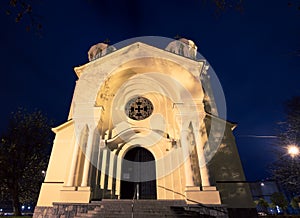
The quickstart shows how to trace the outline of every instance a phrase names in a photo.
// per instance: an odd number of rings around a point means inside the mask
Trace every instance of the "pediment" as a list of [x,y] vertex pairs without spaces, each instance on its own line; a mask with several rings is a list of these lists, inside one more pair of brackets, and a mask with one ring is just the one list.
[[115,63],[120,65],[120,62],[125,63],[134,59],[145,57],[154,57],[168,60],[176,63],[187,69],[189,71],[195,76],[197,76],[201,73],[206,62],[204,59],[200,60],[195,60],[176,54],[172,52],[155,47],[141,42],[136,42],[132,44],[114,51],[106,55],[78,67],[75,67],[74,70],[78,78],[90,68],[92,68],[100,66],[107,62]]

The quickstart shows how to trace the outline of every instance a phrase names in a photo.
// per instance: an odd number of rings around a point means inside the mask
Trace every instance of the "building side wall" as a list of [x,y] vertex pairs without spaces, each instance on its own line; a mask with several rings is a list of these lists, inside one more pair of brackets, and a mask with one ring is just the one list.
[[74,134],[74,126],[75,125],[71,124],[58,131],[56,134],[51,154],[45,179],[45,182],[65,182],[68,170],[69,169],[72,155],[76,139],[76,138]]
[[61,197],[61,191],[63,187],[67,180],[69,170],[73,151],[75,143],[74,129],[74,125],[71,124],[59,130],[56,134],[48,166],[45,179],[40,191],[39,200],[38,198],[37,206],[52,206],[52,202],[59,202]]
[[209,169],[211,176],[212,183],[216,184],[217,187],[220,192],[222,203],[226,205],[230,208],[250,208],[255,207],[252,198],[249,186],[245,178],[244,173],[238,152],[233,134],[232,135],[231,125],[227,123],[221,145],[215,155],[212,159],[208,164]]

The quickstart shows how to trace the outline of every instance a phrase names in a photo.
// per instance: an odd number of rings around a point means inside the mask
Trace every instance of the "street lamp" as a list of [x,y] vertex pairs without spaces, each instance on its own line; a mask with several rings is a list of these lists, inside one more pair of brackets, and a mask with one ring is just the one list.
[[287,147],[288,153],[293,159],[296,155],[297,156],[300,154],[299,147],[295,145],[290,145]]

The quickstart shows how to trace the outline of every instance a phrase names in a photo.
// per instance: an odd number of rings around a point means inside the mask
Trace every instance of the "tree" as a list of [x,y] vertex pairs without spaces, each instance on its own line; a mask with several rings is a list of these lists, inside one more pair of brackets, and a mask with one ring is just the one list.
[[53,136],[50,129],[50,122],[42,112],[36,111],[30,113],[23,109],[19,109],[12,114],[9,120],[7,131],[1,135],[0,152],[0,179],[1,190],[4,195],[12,200],[15,215],[20,215],[21,213],[20,203],[31,202],[36,202],[43,177],[42,171],[46,169],[49,155],[51,141]]
[[285,122],[283,126],[283,130],[280,135],[281,140],[286,144],[298,144],[300,141],[300,96],[295,96],[289,100],[284,103],[284,110],[286,115]]
[[268,213],[268,209],[269,205],[267,201],[265,199],[261,198],[260,198],[254,202],[257,206],[258,210],[262,212]]
[[295,0],[291,1],[289,1],[288,4],[288,6],[296,9],[300,11],[300,4],[298,0],[298,2]]
[[273,193],[270,197],[271,202],[273,203],[271,205],[274,209],[277,205],[278,206],[286,212],[286,210],[288,206],[288,202],[282,193],[278,192]]
[[[41,16],[36,13],[36,8],[34,7],[36,3],[42,1],[22,0],[8,0],[6,1],[1,1],[0,6],[1,12],[6,14],[6,15],[10,16],[14,19],[16,23],[24,23],[27,31],[33,30],[41,36],[42,28]],[[214,9],[217,16],[226,11],[230,9],[234,9],[239,11],[243,11],[243,4],[244,0],[210,0],[213,9]],[[103,1],[87,0],[87,2],[92,3],[98,6],[101,12],[105,3]],[[208,0],[200,0],[205,4]],[[293,5],[290,1],[289,6]]]
[[276,146],[277,160],[273,163],[271,167],[271,171],[275,180],[292,196],[298,196],[300,193],[300,155],[289,156],[288,151],[288,147],[292,145],[299,147],[300,143],[300,96],[296,96],[285,102],[284,106],[285,118],[284,122],[281,122],[279,126],[280,127],[278,136],[279,140]]
[[295,197],[291,200],[290,205],[291,205],[293,209],[299,209],[300,200],[300,196],[297,196]]
[[17,23],[21,23],[19,22],[24,21],[23,23],[25,23],[27,32],[28,31],[32,30],[36,31],[36,33],[40,34],[42,29],[41,18],[38,14],[37,16],[37,12],[32,10],[34,1],[30,0],[10,0],[6,1],[2,1],[0,4],[0,9],[2,9],[2,13],[4,11],[7,16],[11,16],[15,21]]
[[241,12],[243,11],[243,0],[211,0],[211,2],[215,5],[216,9],[216,13],[220,13],[225,11],[229,9],[233,9],[237,10]]

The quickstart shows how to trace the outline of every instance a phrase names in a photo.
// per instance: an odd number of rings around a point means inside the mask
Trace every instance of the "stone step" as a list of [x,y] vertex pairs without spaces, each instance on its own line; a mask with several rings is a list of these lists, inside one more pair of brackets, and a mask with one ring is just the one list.
[[[172,214],[168,215],[164,214],[150,214],[140,213],[142,214],[133,213],[133,215],[131,214],[101,214],[93,216],[92,217],[94,218],[99,217],[112,218],[116,218],[120,217],[125,218],[133,218],[131,217],[138,218],[164,218],[162,217],[167,218],[181,217],[198,218],[211,218],[206,216],[201,215],[179,214],[181,215]],[[76,218],[83,218],[88,216],[76,216]],[[88,217],[90,217],[89,215]]]
[[[93,216],[93,218],[101,217],[110,218],[120,218],[118,217],[127,218],[133,218],[131,217],[138,218],[177,218],[183,218],[187,217],[192,218],[211,218],[211,216],[201,215],[182,214],[177,215],[175,214],[170,215],[162,214],[154,214],[156,215],[150,214],[135,214],[135,212],[132,216],[132,214],[99,214],[99,216]],[[76,217],[77,218],[84,218],[85,216]]]
[[[141,211],[133,211],[133,216],[136,217],[146,218],[147,217],[205,217],[210,218],[213,216],[207,216],[197,214],[199,213],[193,212],[188,212],[184,210],[183,210],[180,212],[175,212],[171,210],[167,211],[160,211],[158,208],[157,210]],[[94,213],[90,213],[80,216],[83,217],[121,217],[123,218],[128,217],[132,217],[132,212],[128,211],[127,212],[111,211],[104,211],[100,212],[101,211]]]
[[[126,218],[148,218],[152,217],[156,218],[187,217],[194,218],[192,217],[209,218],[228,218],[227,210],[220,207],[207,206],[197,205],[187,205],[185,201],[179,200],[133,200],[106,200],[105,200],[83,204],[57,203],[54,206],[53,217],[76,218],[96,218],[100,217],[109,218],[117,217]],[[222,214],[222,210],[226,210],[226,214]]]

